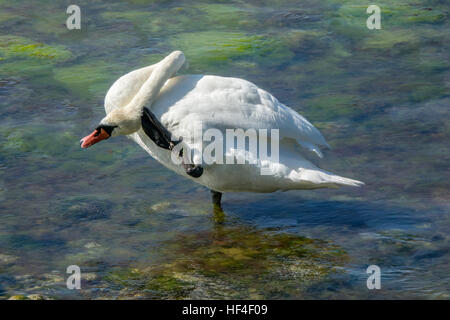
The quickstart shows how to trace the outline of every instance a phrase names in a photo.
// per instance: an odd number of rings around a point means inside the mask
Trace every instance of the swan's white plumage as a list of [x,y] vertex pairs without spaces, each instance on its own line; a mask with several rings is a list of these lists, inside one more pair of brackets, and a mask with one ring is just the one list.
[[[166,128],[176,137],[192,137],[194,123],[202,122],[203,132],[210,128],[217,128],[225,135],[225,130],[234,128],[249,129],[279,129],[279,159],[277,163],[257,160],[257,164],[229,165],[217,164],[203,165],[205,173],[199,178],[193,178],[187,175],[182,167],[173,163],[170,157],[170,152],[156,146],[141,129],[129,136],[159,162],[179,174],[217,191],[238,191],[271,192],[278,190],[303,189],[310,189],[343,185],[360,186],[362,182],[338,176],[317,167],[302,156],[303,149],[298,147],[298,144],[321,156],[320,146],[328,146],[320,132],[301,115],[281,103],[269,93],[242,79],[205,75],[186,75],[173,77],[164,82],[157,95],[152,97],[148,106]],[[153,78],[163,60],[158,64],[130,72],[117,80],[107,93],[105,100],[105,108],[107,115],[116,108],[122,108],[138,98],[135,97],[145,93],[149,78]],[[224,153],[238,157],[241,151],[232,149],[228,150],[224,149]],[[198,149],[206,146],[210,142],[204,142],[202,146],[185,141],[192,149]],[[269,169],[272,175],[261,175],[261,166]],[[180,59],[176,68],[181,68]],[[251,156],[257,158],[256,154]]]

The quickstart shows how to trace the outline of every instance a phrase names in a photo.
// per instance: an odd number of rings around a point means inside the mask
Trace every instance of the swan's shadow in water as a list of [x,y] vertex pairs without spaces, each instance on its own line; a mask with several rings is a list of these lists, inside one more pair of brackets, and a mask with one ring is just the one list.
[[244,221],[250,222],[262,228],[285,228],[302,226],[313,227],[317,226],[335,228],[346,228],[350,230],[359,231],[371,229],[413,229],[416,225],[431,222],[427,218],[420,216],[417,210],[405,207],[353,200],[344,201],[330,200],[299,200],[290,196],[281,195],[260,201],[251,201],[240,198],[228,199],[223,206],[225,212]]

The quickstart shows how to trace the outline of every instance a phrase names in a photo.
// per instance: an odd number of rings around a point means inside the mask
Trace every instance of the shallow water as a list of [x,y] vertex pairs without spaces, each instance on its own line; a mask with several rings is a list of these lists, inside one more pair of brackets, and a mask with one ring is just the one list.
[[[238,1],[211,3],[207,1],[128,1],[78,1],[82,14],[82,30],[66,30],[66,3],[62,1],[0,1],[0,298],[37,294],[45,298],[339,298],[352,299],[409,298],[450,298],[449,201],[449,44],[448,5],[443,1],[377,1],[382,10],[382,30],[367,30],[366,25],[368,1]],[[215,223],[207,189],[166,170],[126,137],[116,138],[81,151],[78,140],[89,132],[103,116],[103,98],[108,87],[124,72],[153,63],[175,48],[184,51],[191,67],[187,72],[242,77],[273,93],[277,98],[306,117],[320,129],[332,148],[319,163],[325,169],[366,182],[366,187],[267,194],[224,194],[225,223]],[[82,273],[82,290],[68,290],[65,285],[68,265],[80,265]],[[366,268],[374,263],[381,268],[382,290],[368,290]]]

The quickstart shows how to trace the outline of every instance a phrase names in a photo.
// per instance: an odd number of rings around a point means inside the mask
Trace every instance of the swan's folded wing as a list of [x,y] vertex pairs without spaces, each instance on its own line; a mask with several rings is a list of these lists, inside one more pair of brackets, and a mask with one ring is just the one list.
[[298,113],[279,102],[275,97],[246,80],[213,76],[182,76],[171,79],[166,85],[152,108],[155,113],[160,116],[163,124],[175,135],[186,137],[192,135],[192,128],[194,123],[201,123],[204,130],[211,128],[220,129],[223,133],[227,129],[279,129],[279,139],[289,138],[296,140],[299,144],[320,155],[319,145],[328,146],[320,132],[308,121]]

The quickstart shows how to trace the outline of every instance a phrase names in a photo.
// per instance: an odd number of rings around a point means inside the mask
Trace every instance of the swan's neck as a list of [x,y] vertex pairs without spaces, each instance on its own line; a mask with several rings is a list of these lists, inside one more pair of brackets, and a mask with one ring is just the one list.
[[158,94],[168,79],[175,75],[178,70],[182,67],[185,61],[184,54],[180,51],[174,51],[157,64],[156,64],[154,69],[149,78],[145,82],[130,103],[125,108],[127,114],[134,119],[140,119],[142,112],[144,106],[151,107]]

